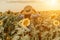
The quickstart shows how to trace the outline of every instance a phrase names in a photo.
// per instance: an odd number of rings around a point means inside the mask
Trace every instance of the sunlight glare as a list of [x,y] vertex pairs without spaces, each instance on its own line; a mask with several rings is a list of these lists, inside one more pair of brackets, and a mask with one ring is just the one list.
[[51,0],[51,5],[56,5],[57,4],[57,0]]

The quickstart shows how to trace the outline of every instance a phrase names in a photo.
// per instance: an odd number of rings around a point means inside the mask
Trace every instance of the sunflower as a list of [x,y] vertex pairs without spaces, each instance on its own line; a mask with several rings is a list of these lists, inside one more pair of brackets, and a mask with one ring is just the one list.
[[6,14],[4,15],[9,16],[13,13],[9,10],[5,12]]
[[50,19],[54,19],[57,18],[57,14],[55,13],[53,14],[51,14]]
[[56,26],[60,25],[60,22],[58,20],[54,20],[53,23],[54,26]]
[[0,25],[3,25],[3,21],[1,19],[0,21]]
[[0,12],[0,17],[3,16],[2,12],[1,14]]
[[13,12],[13,16],[18,16],[20,14],[17,12]]
[[24,19],[20,21],[19,20],[19,24],[23,26],[24,27],[26,27],[30,25],[30,20],[27,18]]

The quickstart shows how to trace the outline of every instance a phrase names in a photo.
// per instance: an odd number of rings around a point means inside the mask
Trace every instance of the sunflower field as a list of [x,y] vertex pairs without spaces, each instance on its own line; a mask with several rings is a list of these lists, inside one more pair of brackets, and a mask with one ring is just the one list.
[[4,12],[0,12],[0,40],[60,40],[60,17],[59,10],[57,11],[52,11],[54,10],[48,11],[39,11],[39,12],[34,10],[31,6],[27,6],[20,12],[14,12],[9,10]]

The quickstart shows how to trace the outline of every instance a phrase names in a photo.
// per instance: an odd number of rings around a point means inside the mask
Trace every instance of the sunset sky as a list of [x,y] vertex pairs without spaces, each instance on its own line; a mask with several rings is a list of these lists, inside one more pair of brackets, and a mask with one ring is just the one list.
[[60,1],[58,0],[0,0],[0,11],[12,10],[13,11],[18,11],[22,10],[25,6],[30,5],[35,9],[38,11],[53,10],[60,10]]

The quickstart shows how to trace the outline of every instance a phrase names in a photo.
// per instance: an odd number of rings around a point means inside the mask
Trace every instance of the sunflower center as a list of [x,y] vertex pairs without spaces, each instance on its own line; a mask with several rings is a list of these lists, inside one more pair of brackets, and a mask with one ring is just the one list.
[[28,20],[25,20],[23,24],[26,26],[27,26],[28,22]]

